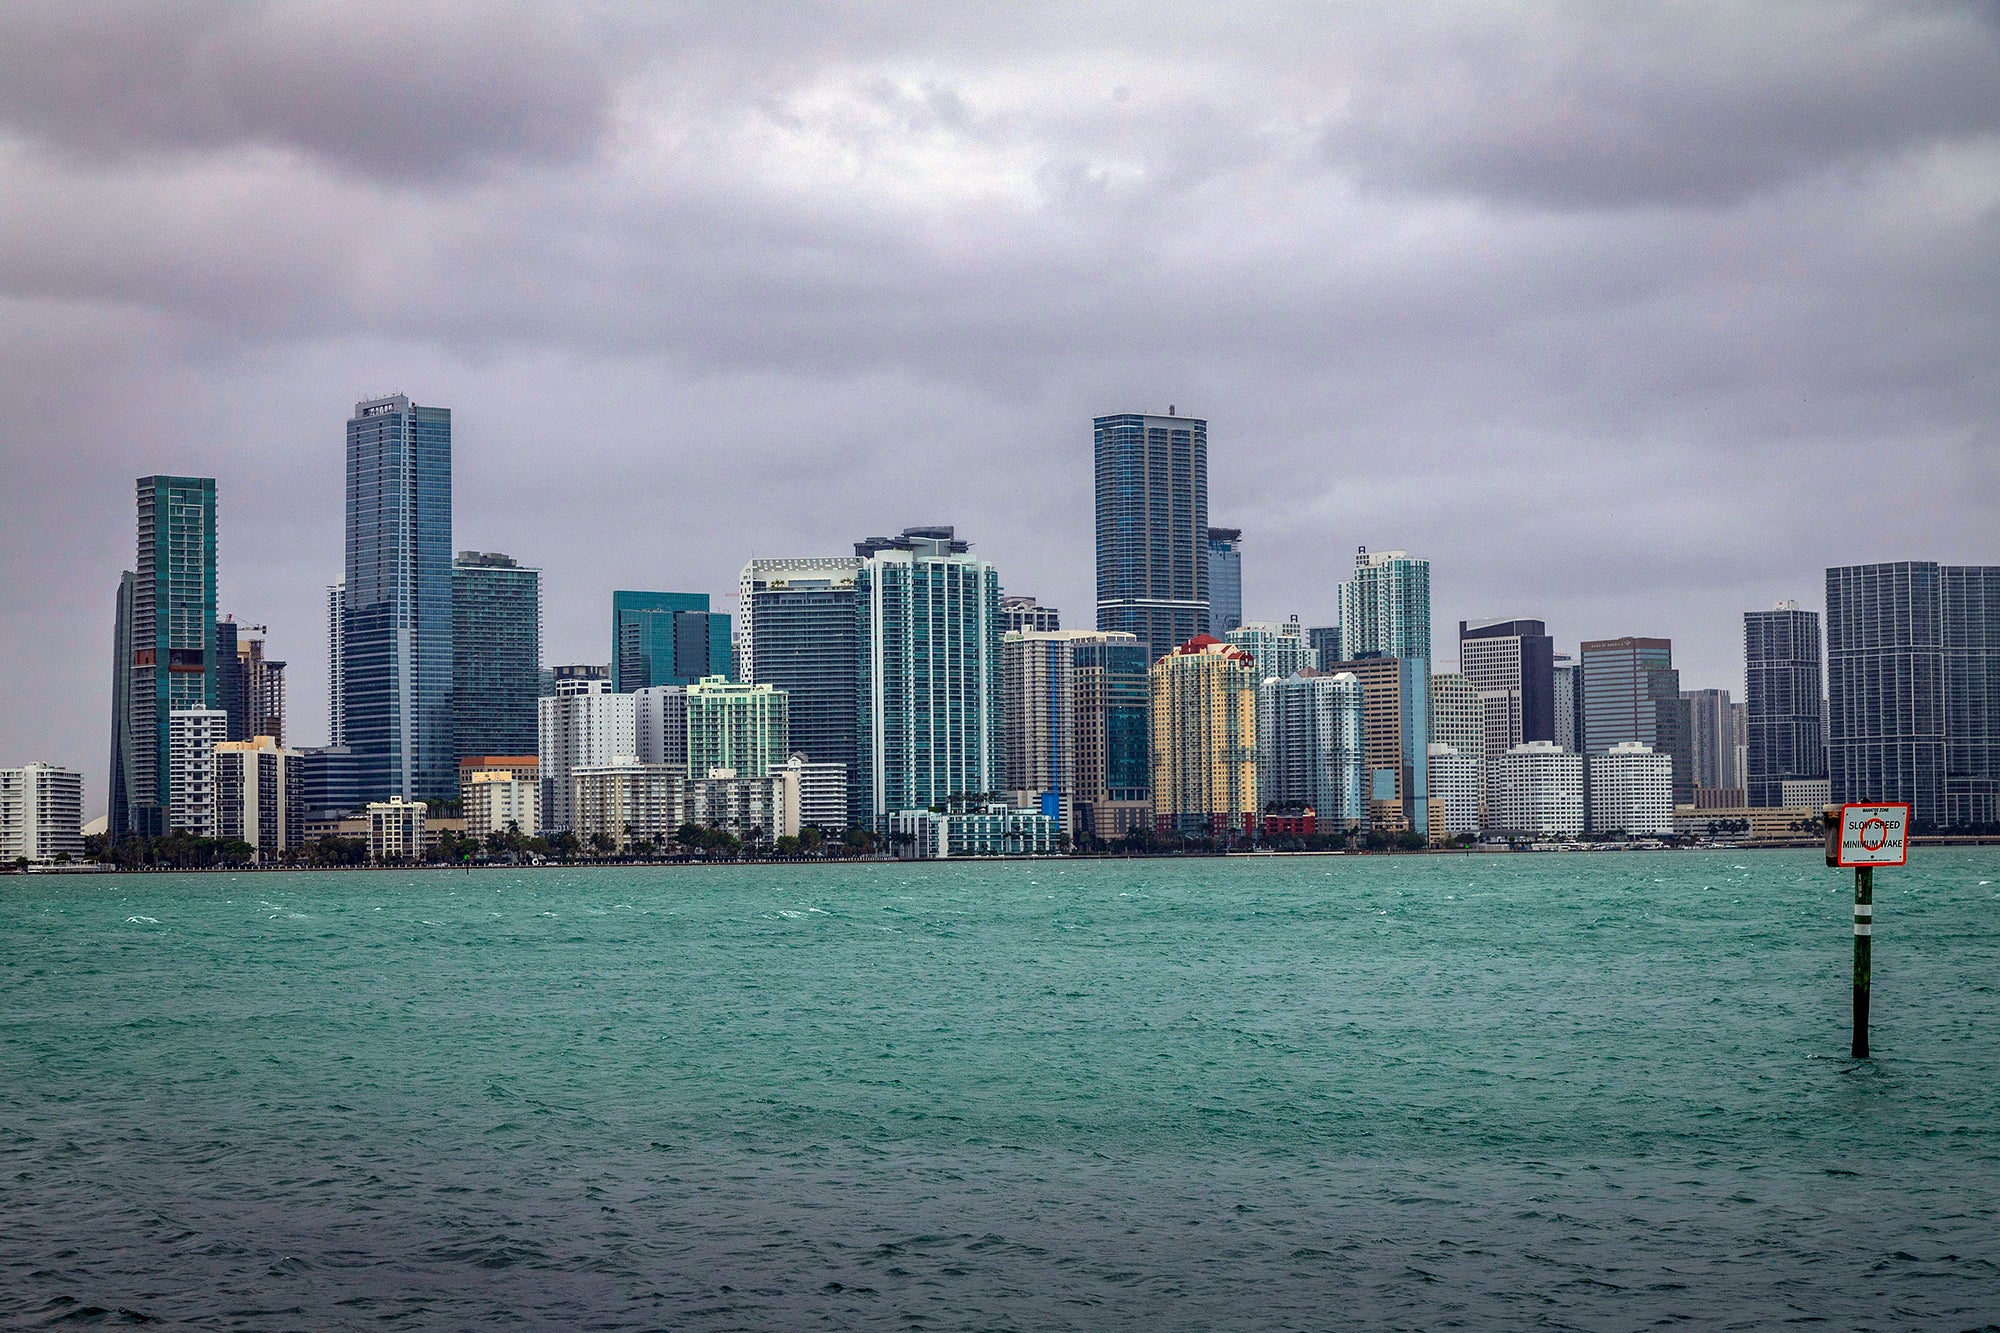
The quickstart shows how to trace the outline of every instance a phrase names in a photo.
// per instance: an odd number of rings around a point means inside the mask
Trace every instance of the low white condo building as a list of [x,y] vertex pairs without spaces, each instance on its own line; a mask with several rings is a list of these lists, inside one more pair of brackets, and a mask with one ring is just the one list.
[[1537,740],[1517,745],[1489,761],[1487,831],[1505,836],[1540,839],[1574,837],[1584,831],[1584,758],[1552,742]]

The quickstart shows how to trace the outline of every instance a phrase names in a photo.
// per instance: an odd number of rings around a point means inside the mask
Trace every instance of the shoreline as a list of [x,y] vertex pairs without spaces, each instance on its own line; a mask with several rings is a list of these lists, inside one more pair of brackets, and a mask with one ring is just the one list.
[[[1562,848],[1428,848],[1417,850],[1261,850],[1151,853],[1106,853],[928,858],[781,858],[547,861],[539,863],[468,862],[348,866],[304,865],[254,865],[195,867],[163,866],[121,868],[96,862],[65,866],[45,865],[0,873],[9,876],[133,874],[338,873],[398,871],[424,871],[464,874],[479,871],[571,869],[776,867],[783,866],[916,866],[957,863],[1050,863],[1126,861],[1246,860],[1306,857],[1339,858],[1667,853],[1718,851],[1745,852],[1817,850],[1824,846],[1820,839],[1791,839],[1753,843],[1698,846],[1581,845]],[[2000,835],[1929,836],[1913,836],[1914,847],[2000,847]]]

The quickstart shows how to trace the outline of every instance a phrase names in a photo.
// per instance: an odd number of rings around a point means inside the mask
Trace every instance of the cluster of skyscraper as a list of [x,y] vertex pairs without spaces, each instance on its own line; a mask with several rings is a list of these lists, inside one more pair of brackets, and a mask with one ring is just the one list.
[[1002,592],[999,571],[947,526],[856,541],[851,554],[752,559],[741,572],[734,620],[698,592],[615,591],[605,663],[542,666],[540,572],[498,552],[453,551],[451,413],[397,395],[360,402],[346,428],[345,567],[328,594],[330,743],[287,748],[282,662],[265,657],[259,630],[216,616],[217,496],[212,478],[150,476],[139,481],[137,566],[118,587],[109,831],[151,837],[176,828],[282,850],[371,805],[463,801],[468,832],[567,832],[626,845],[663,840],[688,820],[761,835],[851,823],[939,850],[1034,849],[1143,832],[1226,838],[1352,830],[1442,838],[1482,832],[1547,838],[1594,828],[1653,834],[1724,812],[1807,809],[1831,799],[1908,799],[1920,824],[1943,828],[2000,825],[2000,570],[1907,563],[1828,570],[1826,681],[1818,617],[1791,604],[1744,616],[1745,701],[1718,689],[1683,690],[1667,638],[1584,640],[1573,658],[1559,653],[1543,621],[1516,617],[1460,622],[1457,672],[1434,671],[1429,563],[1400,551],[1359,550],[1330,624],[1244,620],[1241,530],[1209,526],[1206,421],[1174,413],[1109,415],[1095,420],[1097,628],[1063,631],[1057,609]]

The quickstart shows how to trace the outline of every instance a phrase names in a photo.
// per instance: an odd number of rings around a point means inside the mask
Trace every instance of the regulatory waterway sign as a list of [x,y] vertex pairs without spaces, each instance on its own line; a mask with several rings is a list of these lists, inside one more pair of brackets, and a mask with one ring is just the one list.
[[1849,867],[1899,866],[1906,864],[1910,806],[1898,803],[1849,803],[1840,807],[1836,842],[1829,836],[1828,864]]

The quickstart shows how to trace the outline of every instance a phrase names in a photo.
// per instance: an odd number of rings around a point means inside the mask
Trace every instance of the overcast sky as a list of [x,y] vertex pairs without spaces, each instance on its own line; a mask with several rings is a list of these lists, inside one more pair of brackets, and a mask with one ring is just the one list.
[[292,740],[325,740],[324,586],[342,571],[343,426],[357,398],[395,390],[454,411],[456,547],[504,551],[545,570],[545,661],[606,661],[613,587],[731,591],[748,557],[843,553],[858,536],[951,522],[1021,591],[1092,623],[1091,416],[1175,406],[1209,421],[1211,521],[1244,529],[1247,614],[1328,622],[1357,543],[1429,557],[1441,667],[1463,616],[1538,615],[1568,652],[1583,637],[1670,635],[1685,685],[1741,688],[1740,613],[1787,596],[1818,609],[1826,564],[1879,559],[2000,560],[2000,9],[1968,4],[1143,6],[675,7],[116,3],[0,7],[0,764],[45,758],[86,772],[88,816],[103,811],[114,587],[134,556],[134,478],[156,471],[218,478],[222,610],[270,627],[270,651],[290,661]]

